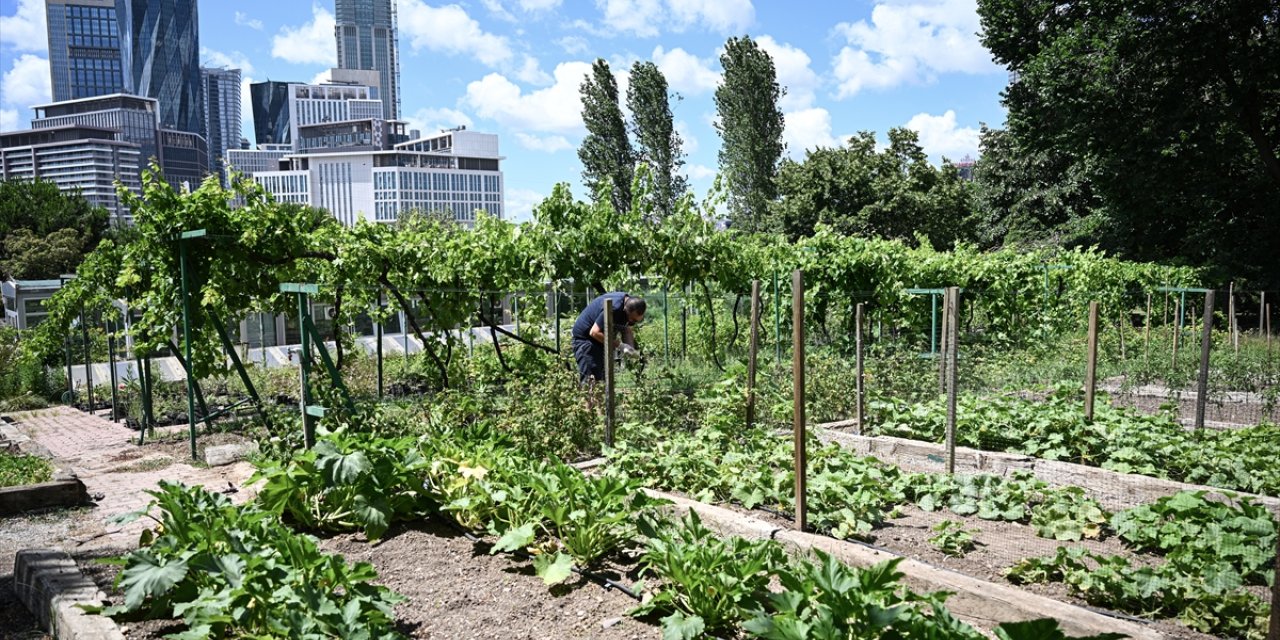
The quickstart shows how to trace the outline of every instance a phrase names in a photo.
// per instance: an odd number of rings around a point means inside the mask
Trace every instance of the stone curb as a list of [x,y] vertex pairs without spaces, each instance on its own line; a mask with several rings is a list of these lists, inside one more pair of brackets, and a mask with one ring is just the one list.
[[91,580],[84,576],[72,558],[64,552],[50,549],[27,549],[16,552],[14,569],[14,591],[18,598],[38,619],[42,628],[48,630],[56,640],[124,640],[124,635],[113,620],[103,616],[88,614],[76,605],[101,605],[106,597]]
[[733,535],[750,539],[773,539],[782,542],[792,554],[821,550],[852,566],[865,567],[890,560],[902,558],[897,570],[904,574],[904,582],[916,591],[946,591],[952,593],[946,604],[956,617],[983,629],[989,629],[1001,623],[1050,617],[1058,620],[1068,635],[1095,635],[1103,633],[1123,633],[1133,640],[1165,640],[1168,636],[1135,623],[1118,619],[1006,585],[980,579],[860,544],[837,540],[830,537],[784,529],[759,519],[728,509],[698,502],[663,492],[646,489],[646,494],[671,501],[677,512],[696,511],[705,525],[723,535]]

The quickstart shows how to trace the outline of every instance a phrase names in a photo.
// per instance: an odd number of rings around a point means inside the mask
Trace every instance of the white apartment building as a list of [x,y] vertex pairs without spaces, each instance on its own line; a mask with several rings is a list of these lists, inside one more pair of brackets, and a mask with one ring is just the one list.
[[504,187],[497,135],[468,131],[463,128],[443,131],[435,135],[391,144],[388,148],[370,148],[357,133],[369,129],[360,122],[334,124],[351,126],[354,132],[352,146],[318,150],[287,156],[288,170],[257,172],[253,178],[281,201],[306,204],[327,210],[346,225],[353,225],[360,219],[392,224],[407,212],[443,213],[468,226],[474,224],[477,210],[499,218],[504,216]]
[[383,103],[373,95],[377,93],[366,86],[334,84],[311,85],[307,84],[289,84],[290,139],[296,151],[298,147],[299,126],[373,118],[383,118]]
[[118,129],[76,124],[64,124],[47,128],[0,133],[0,180],[46,180],[55,183],[62,192],[79,192],[91,205],[104,207],[111,215],[114,224],[121,225],[132,221],[128,209],[121,203],[116,190],[117,181],[130,191],[140,194],[141,188],[139,179],[140,145],[119,139]]

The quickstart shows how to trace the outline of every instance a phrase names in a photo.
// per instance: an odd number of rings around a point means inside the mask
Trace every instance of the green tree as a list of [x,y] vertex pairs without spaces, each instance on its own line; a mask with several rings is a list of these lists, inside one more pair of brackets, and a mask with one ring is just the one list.
[[889,130],[889,146],[878,152],[874,133],[862,132],[850,138],[846,146],[834,149],[820,148],[810,151],[802,162],[784,160],[777,180],[780,198],[772,208],[785,233],[793,239],[813,235],[817,224],[826,224],[842,234],[911,240],[918,234],[925,235],[933,246],[952,246],[967,227],[964,223],[969,214],[972,191],[949,162],[938,168],[933,166],[920,146],[916,132],[903,128]]
[[1238,275],[1258,275],[1273,283],[1280,281],[1273,256],[1280,254],[1280,227],[1274,224],[1280,195],[1280,5],[1273,0],[1188,0],[1172,3],[1156,0],[1033,0],[979,0],[984,45],[1019,78],[1005,92],[1009,129],[1021,148],[1031,152],[1056,153],[1075,160],[1115,218],[1103,242],[1139,259],[1182,259],[1219,266]]
[[723,70],[723,81],[714,94],[719,120],[715,125],[723,140],[719,156],[720,168],[727,181],[727,201],[731,225],[746,231],[773,231],[779,226],[769,215],[769,209],[777,194],[775,179],[785,144],[782,140],[785,119],[777,104],[786,91],[778,84],[773,59],[749,37],[729,38],[720,59]]
[[[1093,186],[1086,163],[1054,149],[1027,149],[1010,131],[983,126],[980,137],[981,155],[975,167],[974,220],[973,237],[984,249],[1005,246],[1084,246],[1114,239],[1120,232],[1113,228],[1109,212]],[[1102,249],[1119,249],[1104,243]]]
[[616,81],[607,62],[598,58],[592,66],[592,72],[579,87],[583,107],[582,116],[587,132],[577,153],[583,166],[582,179],[595,198],[604,186],[610,189],[612,206],[618,211],[630,210],[631,203],[631,190],[634,173],[635,157],[619,105],[619,93]]
[[684,164],[681,136],[675,130],[667,82],[663,74],[653,62],[637,62],[632,66],[627,94],[627,105],[632,114],[633,130],[639,150],[638,159],[648,165],[653,182],[652,197],[652,209],[660,220],[670,216],[675,209],[677,201],[688,188],[687,179],[678,173]]
[[47,181],[8,180],[0,182],[0,278],[35,279],[52,278],[73,271],[85,254],[94,249],[107,231],[109,214],[105,209],[93,206],[78,194],[63,193],[55,183]]

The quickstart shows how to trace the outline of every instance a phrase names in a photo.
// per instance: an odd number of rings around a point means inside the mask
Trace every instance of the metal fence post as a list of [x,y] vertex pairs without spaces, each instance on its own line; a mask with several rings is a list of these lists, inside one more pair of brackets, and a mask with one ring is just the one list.
[[306,329],[306,318],[310,311],[308,295],[302,291],[297,291],[298,313],[298,322],[300,337],[300,404],[304,433],[304,445],[308,450],[315,445],[315,430],[314,421],[308,412],[309,400],[309,378],[311,342],[309,333]]
[[1098,340],[1098,323],[1099,307],[1097,301],[1092,301],[1089,306],[1087,354],[1087,365],[1085,379],[1085,397],[1084,418],[1087,423],[1091,423],[1094,418]]
[[107,335],[109,363],[109,370],[111,390],[111,418],[113,422],[119,422],[119,413],[118,374],[116,370],[116,342],[115,329],[116,325],[113,320],[107,319],[104,321],[108,333]]
[[803,272],[797,268],[793,273],[792,292],[793,302],[793,415],[795,498],[795,525],[797,530],[803,531],[807,524],[807,468],[805,398],[805,360],[804,293]]
[[605,445],[611,447],[614,442],[614,419],[615,415],[614,396],[614,381],[613,314],[613,305],[611,299],[605,298],[603,302],[604,337],[604,371],[605,375],[604,408]]
[[[943,309],[941,341],[941,351],[936,350],[935,335],[931,333],[931,354],[938,359],[938,381],[939,393],[947,393],[947,362],[950,351],[949,340],[950,315],[953,311],[948,303],[949,288],[943,289]],[[933,302],[933,318],[931,327],[937,325],[937,295],[931,294]],[[932,327],[931,331],[936,330]]]
[[755,423],[756,395],[755,391],[757,372],[759,333],[758,325],[760,313],[760,280],[753,280],[751,288],[750,335],[748,362],[746,409],[746,428],[751,429]]
[[195,415],[194,364],[192,357],[192,349],[190,311],[190,301],[187,246],[186,239],[204,235],[204,230],[188,232],[183,232],[177,240],[179,244],[180,270],[182,305],[181,309],[185,360],[188,366],[186,374],[186,381],[190,453],[193,460],[198,459],[197,444],[196,419]]
[[380,402],[384,398],[384,361],[383,346],[384,328],[381,319],[382,315],[385,310],[384,293],[379,288],[378,299],[378,320],[375,325],[375,331],[376,347],[375,351],[376,363],[377,385],[377,397]]
[[664,281],[662,292],[663,314],[663,342],[664,346],[663,355],[663,359],[664,365],[670,366],[670,348],[669,325],[669,307],[668,284]]
[[1197,396],[1195,420],[1195,427],[1197,431],[1202,430],[1204,426],[1208,392],[1208,379],[1212,338],[1214,299],[1215,292],[1210,290],[1205,293],[1204,311],[1202,323],[1201,354],[1197,388]]
[[1280,640],[1280,537],[1278,537],[1274,569],[1274,574],[1273,583],[1271,591],[1271,610],[1268,636],[1268,640]]
[[856,399],[855,406],[856,434],[860,435],[863,433],[865,392],[864,383],[864,354],[863,347],[864,303],[858,302],[855,309],[855,337]]
[[948,364],[947,383],[947,421],[946,428],[947,474],[955,474],[958,376],[957,374],[958,340],[959,287],[948,287],[945,306],[947,315],[946,330],[946,353],[943,359]]
[[80,314],[82,334],[82,339],[84,350],[84,368],[86,384],[88,413],[93,414],[95,410],[92,370],[92,348],[91,337],[88,329],[87,318],[83,307]]

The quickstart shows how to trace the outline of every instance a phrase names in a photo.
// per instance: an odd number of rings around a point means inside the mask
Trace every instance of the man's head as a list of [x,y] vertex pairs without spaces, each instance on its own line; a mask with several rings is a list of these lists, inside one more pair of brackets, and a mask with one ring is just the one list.
[[647,306],[645,301],[640,297],[627,296],[623,305],[623,308],[627,315],[629,323],[633,325],[643,321]]

